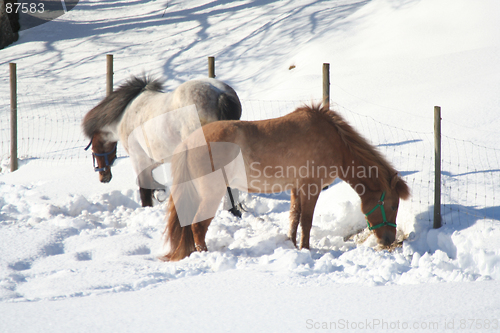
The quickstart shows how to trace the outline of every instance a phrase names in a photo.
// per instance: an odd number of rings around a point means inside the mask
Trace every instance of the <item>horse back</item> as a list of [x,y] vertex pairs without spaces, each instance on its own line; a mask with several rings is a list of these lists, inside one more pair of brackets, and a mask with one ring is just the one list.
[[[302,167],[313,165],[332,165],[332,156],[341,159],[342,150],[338,149],[337,156],[332,149],[332,136],[334,132],[329,124],[314,115],[299,112],[295,112],[283,117],[259,121],[220,121],[202,126],[206,141],[210,145],[216,142],[225,142],[237,144],[242,154],[248,179],[263,181],[272,181],[266,175],[277,175],[273,182],[286,184],[296,180],[296,173],[286,174],[286,170],[298,170]],[[222,155],[215,158],[224,160],[223,165],[230,163],[231,158]],[[276,174],[283,170],[282,174]]]
[[[250,152],[254,152],[260,155],[268,153],[275,155],[280,154],[290,155],[294,149],[298,149],[302,146],[308,146],[310,151],[310,142],[315,142],[319,149],[323,146],[320,142],[329,142],[332,135],[332,127],[314,115],[298,112],[294,112],[282,117],[271,119],[255,121],[220,121],[208,124],[203,126],[203,131],[207,142],[231,142],[240,145],[242,150]],[[299,154],[307,154],[303,149]]]
[[236,93],[233,88],[221,81],[211,78],[204,78],[186,82],[180,85],[173,93],[172,101],[174,106],[184,106],[194,104],[197,108],[201,123],[203,125],[219,120],[238,120],[241,116],[241,103]]

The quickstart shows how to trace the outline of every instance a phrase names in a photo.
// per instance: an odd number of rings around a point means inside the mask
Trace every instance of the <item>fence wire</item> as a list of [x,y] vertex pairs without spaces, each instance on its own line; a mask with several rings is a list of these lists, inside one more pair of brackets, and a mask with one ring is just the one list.
[[[18,135],[18,156],[20,165],[27,162],[53,165],[77,163],[91,159],[90,151],[83,151],[89,141],[83,134],[81,127],[81,122],[85,114],[97,104],[100,100],[90,96],[74,97],[65,97],[61,99],[57,99],[47,96],[21,95],[18,99],[17,115]],[[0,101],[0,157],[3,165],[8,164],[10,160],[10,106],[4,101]],[[117,152],[119,157],[125,156],[125,151],[120,147]]]
[[[71,163],[90,163],[91,154],[83,149],[88,143],[81,130],[81,122],[85,114],[97,104],[104,97],[86,96],[67,98],[21,94],[18,98],[18,155],[21,167],[25,162],[55,165]],[[472,225],[478,219],[500,221],[500,203],[498,197],[498,186],[500,179],[500,149],[483,147],[468,141],[442,136],[442,215],[444,224]],[[419,221],[427,222],[432,226],[434,191],[434,133],[413,131],[381,122],[369,116],[363,115],[336,104],[332,104],[332,109],[336,110],[356,129],[382,152],[400,172],[412,190],[411,208]],[[303,105],[303,101],[282,101],[242,100],[243,113],[242,120],[254,120],[267,119],[284,115]],[[10,106],[6,100],[0,100],[0,157],[3,168],[10,162]],[[126,156],[124,149],[119,144],[118,157]],[[421,211],[423,207],[428,207],[427,211]]]
[[442,215],[455,224],[468,226],[479,219],[492,220],[500,220],[500,201],[498,197],[498,187],[500,183],[500,150],[481,146],[469,141],[461,140],[442,135],[442,170],[441,174],[442,184]]
[[[469,141],[457,139],[441,135],[441,206],[442,224],[448,224],[470,226],[478,220],[500,221],[500,201],[498,197],[498,184],[500,184],[500,149],[484,147]],[[407,182],[412,192],[410,209],[416,214],[417,220],[427,222],[432,226],[434,201],[434,133],[413,131],[383,123],[369,116],[363,115],[337,105],[335,107],[351,124],[370,140],[391,161]],[[425,206],[429,208],[425,211],[418,211]]]

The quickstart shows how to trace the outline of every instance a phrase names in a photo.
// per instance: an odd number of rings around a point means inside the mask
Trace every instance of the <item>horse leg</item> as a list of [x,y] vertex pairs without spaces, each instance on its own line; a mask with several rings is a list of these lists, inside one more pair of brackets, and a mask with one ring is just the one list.
[[288,236],[292,241],[295,246],[297,246],[296,240],[297,232],[298,225],[300,220],[301,212],[300,198],[297,194],[297,190],[296,189],[292,189],[291,194],[290,217],[290,224]]
[[[236,189],[232,189],[229,187],[227,187],[227,193],[224,197],[223,210],[227,210],[235,216],[237,217],[241,217],[242,213],[239,207],[238,202],[239,191]],[[232,194],[234,193],[235,195]]]
[[196,223],[192,224],[191,227],[193,234],[195,245],[196,250],[199,252],[203,252],[208,250],[206,244],[205,239],[206,233],[211,222],[213,218],[210,218],[203,221]]
[[[143,170],[138,176],[138,181],[140,188],[140,196],[142,204],[142,207],[153,207],[153,195],[155,191],[164,191],[168,188],[166,186],[157,182],[154,178],[152,172],[153,170],[161,165],[160,163],[154,162],[151,159],[150,165]],[[162,202],[158,197],[157,198],[158,202]]]
[[207,248],[205,238],[208,228],[212,220],[216,216],[217,209],[225,192],[226,187],[220,186],[220,184],[214,184],[210,181],[199,185],[197,195],[202,198],[196,210],[196,213],[192,221],[191,227],[195,244],[196,250],[200,252],[207,251]]
[[142,207],[153,207],[153,189],[158,188],[158,183],[153,179],[152,174],[152,168],[156,167],[156,164],[152,164],[152,165],[144,169],[138,176],[138,182],[140,189],[140,195]]
[[319,194],[320,189],[318,186],[318,193],[313,194],[309,191],[306,193],[300,193],[301,211],[300,222],[301,228],[301,232],[300,249],[309,249],[310,229],[311,231],[314,210]]
[[150,189],[140,187],[140,196],[142,204],[142,207],[151,207],[153,206],[152,195],[152,190]]

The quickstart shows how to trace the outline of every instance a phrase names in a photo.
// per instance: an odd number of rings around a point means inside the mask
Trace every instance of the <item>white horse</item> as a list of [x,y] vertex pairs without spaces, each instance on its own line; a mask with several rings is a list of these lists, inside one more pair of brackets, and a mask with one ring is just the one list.
[[[165,188],[164,184],[159,183],[153,179],[152,170],[170,159],[176,146],[184,140],[193,131],[208,123],[220,120],[239,120],[241,115],[241,104],[235,91],[228,85],[218,80],[209,78],[189,81],[182,84],[172,92],[164,93],[161,82],[145,77],[139,78],[133,76],[86,114],[82,122],[83,132],[91,140],[87,149],[92,146],[94,168],[99,174],[100,181],[107,184],[112,178],[111,167],[116,157],[116,142],[120,141],[131,158],[134,169],[138,177],[142,206],[153,206],[152,198],[153,190]],[[231,212],[238,216],[242,215],[236,208],[231,191],[227,191],[231,204]]]

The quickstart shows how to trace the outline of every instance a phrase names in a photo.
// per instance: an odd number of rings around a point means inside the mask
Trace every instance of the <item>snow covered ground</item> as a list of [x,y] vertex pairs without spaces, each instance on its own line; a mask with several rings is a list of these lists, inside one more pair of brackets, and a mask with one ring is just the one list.
[[[321,65],[331,63],[332,104],[392,160],[412,187],[413,199],[401,204],[398,220],[398,236],[404,244],[391,252],[377,250],[374,238],[365,232],[349,239],[366,226],[357,195],[341,181],[322,193],[315,211],[310,251],[298,251],[287,238],[289,202],[288,195],[244,196],[248,211],[240,220],[221,210],[207,232],[208,253],[196,253],[177,263],[160,262],[165,213],[164,205],[142,209],[129,159],[123,156],[115,163],[111,184],[100,184],[88,158],[82,158],[72,150],[62,151],[74,161],[47,162],[40,158],[22,158],[20,170],[8,173],[7,151],[2,151],[0,186],[0,332],[138,332],[225,332],[394,331],[471,332],[500,330],[500,230],[498,145],[500,69],[499,1],[448,0],[229,1],[192,0],[139,2],[137,1],[82,1],[71,11],[52,22],[21,32],[19,42],[0,51],[0,96],[9,96],[8,62],[17,62],[20,100],[41,101],[28,112],[49,115],[53,108],[75,116],[73,127],[78,128],[81,117],[104,96],[105,53],[115,54],[115,83],[144,71],[164,78],[169,89],[186,80],[206,76],[206,57],[215,55],[217,77],[233,86],[243,101],[245,120],[275,117],[321,97]],[[434,104],[443,107],[443,133],[451,140],[464,140],[484,147],[491,160],[486,170],[465,169],[473,152],[458,148],[461,166],[445,168],[446,198],[463,211],[444,212],[445,227],[433,231],[429,222],[433,156],[431,142]],[[468,183],[467,173],[480,173],[470,185],[482,200],[460,192],[458,185]],[[0,117],[8,116],[8,98],[1,98]],[[75,136],[78,152],[86,144],[79,132]],[[463,220],[470,211],[481,212],[481,216]],[[59,130],[57,123],[50,123],[54,132]]]

